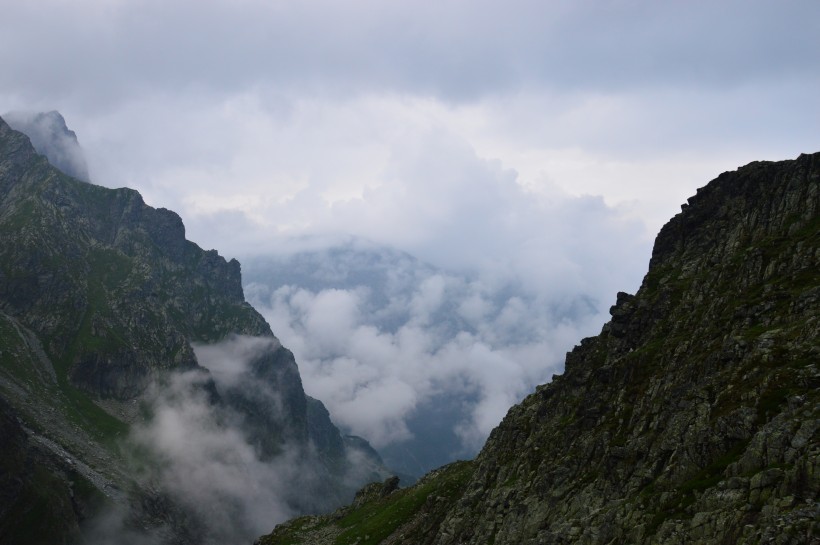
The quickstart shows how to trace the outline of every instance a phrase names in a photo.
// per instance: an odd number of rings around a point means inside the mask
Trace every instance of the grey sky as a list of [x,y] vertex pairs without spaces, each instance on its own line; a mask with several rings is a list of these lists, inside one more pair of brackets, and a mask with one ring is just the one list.
[[186,84],[225,93],[261,83],[332,95],[342,92],[408,92],[458,101],[530,87],[575,92],[587,90],[602,92],[670,86],[726,88],[780,78],[814,77],[818,9],[815,2],[727,1],[717,2],[539,1],[359,2],[175,1],[88,0],[76,2],[45,0],[25,3],[6,2],[4,64],[26,68],[3,78],[38,94],[85,93],[91,89],[111,100],[153,89],[176,92]]
[[[482,158],[499,160],[520,174],[519,183],[535,188],[546,178],[573,193],[603,194],[609,204],[635,201],[654,230],[686,195],[713,175],[754,158],[781,159],[816,148],[820,89],[820,6],[812,1],[637,2],[633,1],[559,2],[383,2],[153,1],[101,0],[16,2],[4,0],[0,32],[0,97],[5,109],[59,109],[81,136],[100,183],[160,189],[154,203],[175,206],[192,182],[179,174],[206,168],[214,181],[253,194],[263,189],[246,187],[248,153],[266,175],[265,191],[305,175],[327,205],[335,196],[357,194],[363,185],[380,183],[379,160],[394,144],[389,133],[434,127],[462,138]],[[265,162],[266,149],[250,150],[243,138],[268,137],[271,147],[279,146],[273,131],[295,148]],[[369,158],[375,163],[370,170],[361,167]]]

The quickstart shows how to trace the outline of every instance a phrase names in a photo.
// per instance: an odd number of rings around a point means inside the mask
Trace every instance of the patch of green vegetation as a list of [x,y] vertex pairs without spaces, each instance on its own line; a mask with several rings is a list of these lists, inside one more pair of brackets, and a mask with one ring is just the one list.
[[[0,319],[0,370],[19,384],[23,385],[42,403],[64,413],[69,420],[101,438],[107,438],[112,447],[115,443],[114,438],[126,435],[129,427],[107,413],[91,401],[89,397],[68,382],[64,367],[57,366],[57,385],[64,396],[56,395],[55,389],[44,382],[44,378],[35,369],[36,364],[32,359],[33,355],[28,347],[8,320]],[[35,420],[26,424],[36,429],[41,429]]]
[[81,345],[81,340],[78,335],[63,358],[53,358],[58,385],[67,402],[64,407],[66,416],[73,422],[101,440],[110,447],[115,448],[117,438],[125,436],[129,429],[128,425],[112,416],[94,403],[88,394],[79,389],[70,382],[69,376],[70,368]]
[[88,259],[91,268],[92,280],[111,289],[115,288],[128,280],[132,272],[133,266],[131,259],[117,250],[102,248],[89,252]]
[[368,503],[350,513],[336,523],[344,530],[335,541],[336,545],[376,545],[389,536],[420,510],[430,498],[441,503],[442,510],[460,497],[473,472],[473,463],[468,461],[454,463],[441,470],[439,474],[415,486],[397,491],[383,499]]
[[82,427],[91,434],[95,435],[111,448],[116,448],[117,439],[124,437],[128,434],[129,428],[127,424],[112,416],[95,404],[87,394],[69,383],[66,376],[58,380],[61,389],[69,402],[66,413],[70,420]]

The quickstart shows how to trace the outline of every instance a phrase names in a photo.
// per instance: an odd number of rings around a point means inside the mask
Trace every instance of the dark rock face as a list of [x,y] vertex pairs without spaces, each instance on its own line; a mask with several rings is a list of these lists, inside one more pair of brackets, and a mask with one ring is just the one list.
[[[72,383],[96,396],[129,399],[140,393],[158,372],[197,366],[189,342],[216,342],[230,333],[272,336],[265,320],[244,301],[238,261],[227,262],[214,251],[204,251],[186,239],[180,216],[168,210],[148,207],[136,191],[125,189],[112,190],[78,182],[62,175],[25,145],[25,138],[2,124],[0,134],[6,149],[0,149],[0,215],[2,275],[0,279],[0,307],[39,334],[50,356],[68,369]],[[302,390],[293,359],[285,354],[275,360],[280,366],[290,368],[293,382]]]
[[620,293],[600,336],[583,340],[567,357],[565,372],[511,409],[475,461],[471,479],[460,496],[437,507],[440,524],[414,531],[412,518],[380,542],[384,543],[495,544],[576,543],[580,544],[765,543],[797,544],[818,542],[820,528],[820,275],[820,153],[778,163],[753,163],[734,172],[725,173],[700,190],[658,234],[647,276],[636,295]]
[[820,477],[818,402],[820,350],[820,194],[820,153],[780,163],[754,163],[720,177],[701,190],[658,234],[648,272],[637,295],[621,294],[600,336],[585,340],[567,356],[565,373],[515,407],[491,436],[478,459],[475,475],[462,501],[447,515],[435,543],[481,543],[493,535],[496,543],[682,543],[760,543],[776,537],[778,543],[808,543],[818,532]]
[[0,436],[3,442],[0,451],[0,544],[41,543],[65,544],[75,542],[80,534],[79,521],[83,520],[95,498],[83,478],[68,463],[34,443],[20,424],[16,413],[4,399],[0,396]]
[[50,163],[67,175],[86,182],[90,182],[87,165],[81,148],[74,132],[68,128],[64,119],[57,110],[44,113],[14,112],[7,113],[3,117],[10,127],[27,135],[38,153],[47,157]]
[[[301,459],[321,483],[325,509],[337,506],[365,481],[348,482],[351,455],[368,450],[346,443],[319,400],[310,400],[311,414],[292,353],[277,342],[265,320],[244,300],[239,262],[226,260],[213,250],[205,251],[186,239],[182,219],[171,210],[149,208],[135,190],[102,188],[64,175],[34,150],[28,138],[0,120],[0,392],[46,445],[62,444],[79,463],[89,456],[106,471],[86,471],[95,481],[89,488],[120,487],[133,481],[124,464],[107,446],[127,433],[128,423],[118,420],[122,407],[138,408],[136,400],[152,385],[161,383],[174,371],[202,370],[193,346],[227,342],[244,336],[267,339],[249,360],[243,385],[218,389],[213,381],[205,385],[212,402],[238,418],[242,434],[262,461],[269,460],[286,450],[303,453]],[[138,490],[136,496],[147,506],[168,504],[167,498]],[[56,503],[70,497],[55,488],[52,498]],[[317,504],[306,502],[295,507],[305,510],[317,509]],[[35,483],[12,471],[14,482]],[[58,471],[55,483],[67,482]],[[0,518],[8,503],[0,501]],[[157,510],[143,509],[150,517]]]

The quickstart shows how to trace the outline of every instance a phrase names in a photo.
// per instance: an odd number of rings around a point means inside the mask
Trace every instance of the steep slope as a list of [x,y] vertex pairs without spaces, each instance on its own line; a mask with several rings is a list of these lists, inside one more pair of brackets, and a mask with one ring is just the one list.
[[[28,138],[0,120],[0,403],[5,418],[21,423],[15,450],[0,449],[11,460],[50,456],[43,469],[54,486],[37,492],[37,480],[20,472],[24,466],[16,462],[5,465],[0,477],[26,484],[20,492],[0,503],[0,543],[14,543],[22,520],[31,520],[35,534],[47,527],[74,528],[88,514],[74,509],[75,521],[66,521],[67,510],[32,518],[14,516],[32,509],[17,501],[51,490],[51,505],[71,505],[76,474],[111,501],[141,505],[138,524],[148,524],[168,508],[160,483],[144,481],[125,461],[124,442],[132,424],[143,425],[153,409],[149,401],[170,382],[171,373],[192,371],[205,378],[194,383],[221,418],[217,425],[236,428],[262,462],[273,460],[287,449],[313,477],[300,492],[314,497],[304,498],[294,492],[288,499],[298,511],[337,505],[370,475],[350,465],[350,455],[370,462],[366,468],[380,474],[378,457],[362,446],[343,439],[319,401],[311,400],[311,416],[293,355],[276,340],[263,318],[244,300],[239,265],[186,240],[183,222],[174,212],[148,207],[137,192],[126,188],[113,190],[82,182],[60,172],[34,150]],[[242,356],[244,368],[232,371],[233,380],[220,382],[217,367],[210,373],[198,360],[212,346],[244,346],[250,342],[255,348]],[[301,478],[297,473],[290,484],[295,491]]]
[[567,356],[565,372],[511,409],[475,461],[463,493],[450,497],[431,495],[415,509],[389,519],[400,496],[380,498],[343,515],[352,525],[343,529],[332,519],[282,526],[259,543],[296,543],[310,532],[314,543],[347,543],[352,527],[376,526],[389,531],[359,543],[514,544],[557,543],[812,543],[820,539],[820,368],[820,153],[777,163],[756,162],[717,178],[691,198],[658,235],[647,274],[636,296],[619,293],[609,322],[598,337],[585,339]]
[[[112,190],[75,181],[63,175],[33,150],[25,136],[0,123],[0,310],[36,334],[47,356],[55,364],[57,380],[69,390],[78,389],[90,396],[126,400],[138,395],[165,370],[195,368],[197,364],[191,342],[212,343],[232,334],[273,336],[263,318],[244,301],[238,261],[227,262],[214,251],[204,251],[184,238],[184,227],[179,216],[167,210],[148,207],[137,192],[129,189]],[[306,404],[297,368],[291,354],[280,346],[266,357],[267,380],[276,381],[276,389],[281,392],[287,418],[274,424],[279,434],[305,439]]]

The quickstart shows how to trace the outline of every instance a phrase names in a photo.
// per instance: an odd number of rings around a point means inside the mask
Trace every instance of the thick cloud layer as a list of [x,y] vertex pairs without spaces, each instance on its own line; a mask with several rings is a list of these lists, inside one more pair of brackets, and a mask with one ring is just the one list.
[[520,0],[509,2],[381,2],[370,0],[344,4],[325,0],[291,3],[244,0],[239,2],[224,0],[163,2],[155,1],[44,0],[35,4],[10,2],[4,6],[4,46],[2,64],[15,69],[2,75],[1,86],[59,97],[96,87],[93,98],[140,94],[146,89],[195,87],[228,90],[243,89],[261,82],[282,88],[321,93],[399,90],[418,95],[437,95],[453,101],[529,86],[578,90],[593,88],[609,91],[647,86],[687,86],[695,82],[715,87],[737,86],[774,75],[784,78],[811,73],[807,60],[814,60],[817,5],[809,0],[784,3],[764,0],[678,3],[581,1],[561,3]]
[[439,396],[462,400],[450,415],[442,410],[440,417],[449,421],[462,442],[445,446],[454,453],[474,452],[508,409],[537,384],[544,382],[554,373],[560,372],[564,352],[581,337],[592,332],[603,321],[594,304],[582,297],[557,303],[510,288],[502,290],[457,276],[439,273],[421,278],[414,284],[397,286],[387,293],[386,304],[378,305],[367,286],[315,291],[289,285],[270,292],[257,283],[248,287],[252,298],[297,355],[308,393],[325,401],[337,421],[381,448],[411,438],[407,422],[418,411],[440,401]]
[[[247,295],[298,359],[306,390],[326,403],[338,423],[381,448],[386,460],[404,471],[417,472],[460,456],[472,456],[511,405],[562,369],[564,353],[583,337],[597,333],[618,290],[637,288],[648,258],[648,241],[642,237],[641,226],[607,207],[600,198],[576,198],[555,190],[549,198],[528,192],[515,182],[515,174],[480,160],[466,150],[434,139],[423,153],[423,165],[412,152],[407,161],[396,162],[394,183],[347,205],[359,220],[394,226],[405,248],[411,248],[437,266],[392,249],[355,239],[331,247],[243,261]],[[400,183],[404,180],[449,180],[448,186],[437,192],[434,183]],[[416,168],[427,170],[429,178],[411,173]],[[414,467],[408,463],[409,456],[420,460]],[[380,203],[368,208],[368,198]],[[443,160],[430,161],[439,152]]]
[[[96,180],[107,185],[130,185],[146,193],[151,203],[175,209],[200,223],[192,232],[201,243],[228,251],[226,240],[238,240],[243,226],[300,234],[332,205],[383,183],[389,159],[409,141],[427,139],[430,129],[456,136],[482,157],[518,171],[521,183],[536,191],[552,183],[576,195],[603,195],[607,203],[627,206],[654,231],[697,186],[715,174],[752,160],[787,158],[817,148],[818,109],[809,107],[820,93],[819,5],[815,1],[629,2],[390,2],[307,2],[225,1],[45,0],[37,3],[4,2],[0,31],[0,111],[60,109],[83,138]],[[285,214],[273,203],[290,203]]]

